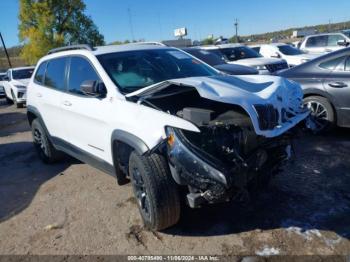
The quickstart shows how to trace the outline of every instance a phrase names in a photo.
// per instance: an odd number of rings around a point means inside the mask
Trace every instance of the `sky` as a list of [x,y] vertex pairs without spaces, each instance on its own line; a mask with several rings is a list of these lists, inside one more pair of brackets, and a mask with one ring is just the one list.
[[[174,39],[174,29],[184,27],[188,28],[188,38],[195,40],[203,39],[212,34],[216,37],[220,36],[229,37],[235,34],[234,22],[237,17],[239,24],[239,35],[246,35],[274,31],[287,28],[325,23],[346,21],[350,20],[350,0],[338,0],[334,2],[327,0],[198,0],[85,0],[86,6],[86,14],[91,17],[108,43],[118,40],[123,41],[127,39],[132,40],[158,41],[168,39]],[[0,0],[0,30],[8,47],[19,44],[18,33],[18,0]]]

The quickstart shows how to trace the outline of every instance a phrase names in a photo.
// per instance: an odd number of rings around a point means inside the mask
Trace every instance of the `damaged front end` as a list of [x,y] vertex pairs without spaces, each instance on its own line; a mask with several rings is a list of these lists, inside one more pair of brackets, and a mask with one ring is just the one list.
[[[180,185],[188,187],[187,201],[191,207],[198,207],[204,204],[228,201],[247,195],[248,190],[266,182],[281,169],[284,162],[292,157],[292,142],[295,126],[309,114],[302,106],[302,90],[281,90],[270,82],[255,84],[248,84],[237,81],[238,88],[231,83],[232,79],[194,79],[171,81],[145,91],[133,97],[135,102],[159,110],[188,121],[196,126],[200,132],[190,131],[180,127],[166,126],[165,131],[167,145],[166,150],[172,175],[175,181]],[[244,85],[246,90],[241,90]]]
[[214,203],[228,201],[246,194],[248,188],[261,183],[270,179],[270,177],[278,172],[283,162],[291,158],[292,150],[292,134],[286,134],[280,137],[263,141],[253,149],[249,150],[252,137],[248,130],[232,125],[216,125],[200,128],[202,133],[195,133],[169,127],[165,128],[168,137],[167,150],[171,172],[176,182],[181,185],[185,185],[189,186],[189,193],[187,197],[188,202],[191,207],[198,207],[206,203]]

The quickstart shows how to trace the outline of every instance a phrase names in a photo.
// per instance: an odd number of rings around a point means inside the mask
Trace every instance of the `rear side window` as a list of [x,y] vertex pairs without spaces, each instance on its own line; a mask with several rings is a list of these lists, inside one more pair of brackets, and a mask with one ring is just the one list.
[[47,63],[46,61],[42,63],[41,63],[37,71],[36,72],[34,79],[35,82],[39,84],[42,84],[43,83],[46,67]]
[[56,58],[58,59],[53,59],[48,62],[44,81],[45,86],[53,88],[59,90],[64,90],[65,88],[65,80],[66,58]]
[[319,67],[330,70],[335,70],[340,63],[342,63],[345,57],[343,56],[344,57],[340,57],[326,61],[320,64]]
[[316,37],[311,37],[307,39],[306,46],[307,47],[325,47],[327,45],[328,37],[329,36],[314,36]]
[[68,87],[68,91],[74,93],[82,94],[80,91],[80,87],[83,82],[88,80],[99,81],[100,81],[100,79],[95,70],[87,60],[81,57],[73,57],[71,58],[69,74]]

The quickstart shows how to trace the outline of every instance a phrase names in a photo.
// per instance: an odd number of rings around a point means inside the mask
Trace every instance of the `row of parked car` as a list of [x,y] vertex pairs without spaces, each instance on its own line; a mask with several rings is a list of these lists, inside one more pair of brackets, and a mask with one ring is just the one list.
[[[309,119],[311,109],[314,118],[322,119],[329,125],[335,119],[329,118],[332,111],[338,124],[345,126],[350,122],[339,122],[339,116],[346,120],[349,114],[343,102],[349,102],[349,87],[346,79],[350,54],[349,48],[319,57],[289,69],[285,61],[278,58],[264,58],[251,48],[241,45],[226,45],[188,48],[183,50],[158,44],[141,43],[116,46],[93,47],[85,45],[63,47],[52,50],[40,60],[35,68],[13,69],[8,71],[4,82],[6,97],[19,105],[19,89],[13,88],[29,81],[27,88],[27,115],[32,132],[34,145],[40,158],[47,163],[60,161],[64,152],[115,177],[120,185],[131,181],[142,219],[147,227],[153,230],[159,230],[175,225],[180,218],[182,197],[191,208],[238,199],[246,199],[250,192],[256,193],[256,187],[264,185],[279,172],[284,163],[293,157],[293,145],[294,131],[302,121]],[[307,124],[316,130],[320,130],[320,123],[311,119]],[[342,101],[329,99],[338,96],[333,89],[343,92]],[[18,77],[19,70],[28,70],[27,78]],[[313,81],[319,85],[308,89]],[[267,74],[284,75],[288,78],[273,76]],[[305,94],[296,81],[302,84]],[[318,76],[319,69],[324,73]],[[322,89],[324,93],[316,93]]]
[[250,47],[238,44],[228,44],[212,46],[203,46],[182,49],[219,70],[225,73],[235,75],[248,74],[270,74],[287,78],[297,82],[302,86],[304,93],[304,102],[309,107],[312,112],[312,121],[307,123],[308,127],[316,133],[325,132],[330,130],[337,125],[343,127],[350,127],[350,48],[341,48],[337,51],[324,54],[315,54],[305,53],[298,49],[287,44],[277,43]]

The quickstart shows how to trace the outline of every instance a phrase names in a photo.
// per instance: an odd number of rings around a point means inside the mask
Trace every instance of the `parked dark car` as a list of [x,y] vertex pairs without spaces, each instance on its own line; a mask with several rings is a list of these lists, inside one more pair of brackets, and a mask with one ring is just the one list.
[[185,48],[182,50],[190,54],[208,64],[212,66],[218,70],[227,74],[234,75],[254,75],[259,74],[258,70],[254,68],[246,66],[231,64],[226,63],[224,59],[214,53],[199,48],[193,47],[189,48]]
[[309,121],[310,127],[315,133],[328,131],[335,126],[350,127],[350,47],[324,55],[305,63],[287,70],[279,72],[277,75],[293,80],[301,84],[304,92],[304,101],[312,111],[312,117],[315,121]]

